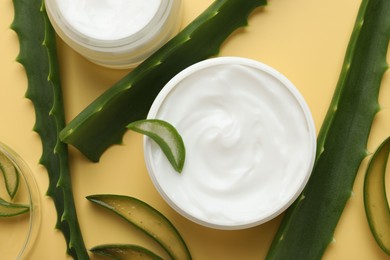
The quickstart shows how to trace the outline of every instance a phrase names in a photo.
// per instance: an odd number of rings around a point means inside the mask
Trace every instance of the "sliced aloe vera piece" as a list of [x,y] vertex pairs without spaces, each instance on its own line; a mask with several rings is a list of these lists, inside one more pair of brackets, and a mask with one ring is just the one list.
[[0,171],[3,175],[4,176],[6,189],[8,193],[11,198],[15,198],[14,197],[17,191],[19,184],[19,175],[18,171],[13,163],[4,153],[0,152]]
[[114,244],[110,245],[103,245],[97,246],[89,250],[95,254],[110,257],[113,259],[128,260],[161,260],[164,259],[149,250],[143,247],[135,245]]
[[185,147],[182,138],[174,126],[167,122],[162,120],[154,119],[148,119],[136,121],[128,125],[127,128],[129,129],[148,136],[156,142],[160,147],[175,170],[180,173],[183,169],[185,158]]
[[0,217],[9,217],[18,215],[29,212],[30,208],[28,205],[12,203],[8,202],[1,198],[0,199]]
[[172,223],[163,215],[158,211],[146,203],[135,198],[127,196],[103,194],[104,195],[92,195],[87,197],[87,199],[113,212],[131,224],[138,228],[153,239],[162,246],[165,251],[169,254],[172,259],[179,259],[181,260],[192,259],[189,251],[184,241],[179,233]]
[[366,172],[364,183],[364,202],[367,219],[372,233],[378,244],[386,254],[390,255],[390,210],[386,194],[385,178],[390,149],[390,138],[388,138],[379,147],[371,159]]

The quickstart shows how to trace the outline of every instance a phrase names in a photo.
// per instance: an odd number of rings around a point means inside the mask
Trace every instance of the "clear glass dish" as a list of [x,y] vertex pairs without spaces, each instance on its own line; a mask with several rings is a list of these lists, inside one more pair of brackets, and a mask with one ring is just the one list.
[[0,217],[0,245],[1,259],[25,259],[27,256],[35,241],[39,228],[41,216],[41,211],[39,191],[33,175],[30,169],[20,156],[14,151],[3,143],[0,143],[0,153],[4,154],[14,165],[19,173],[19,186],[15,196],[12,200],[7,193],[3,174],[0,173],[0,197],[7,201],[30,205],[30,211],[21,215],[9,217]]

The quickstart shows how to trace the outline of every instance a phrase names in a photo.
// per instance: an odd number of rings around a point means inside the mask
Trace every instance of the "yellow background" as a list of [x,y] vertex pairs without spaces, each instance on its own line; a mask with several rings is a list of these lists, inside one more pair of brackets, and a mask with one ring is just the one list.
[[[220,56],[242,56],[258,60],[272,66],[287,76],[297,87],[306,99],[314,118],[317,129],[320,128],[339,75],[344,55],[360,2],[356,0],[271,0],[266,8],[258,10],[251,15],[248,27],[233,34],[223,45]],[[190,222],[177,214],[162,200],[149,179],[143,160],[141,135],[126,133],[123,145],[110,148],[103,156],[98,164],[90,163],[76,149],[70,148],[74,194],[80,222],[87,248],[104,243],[143,243],[160,252],[157,246],[144,239],[142,235],[119,218],[94,206],[86,200],[84,196],[100,193],[126,194],[142,199],[160,210],[173,222],[184,237],[195,259],[263,259],[280,221],[280,217],[258,227],[240,231],[221,231],[205,228]],[[26,79],[23,67],[15,61],[19,48],[17,36],[9,27],[13,19],[13,5],[11,0],[0,0],[0,140],[10,146],[20,154],[31,168],[40,188],[42,206],[42,220],[38,235],[28,259],[67,259],[63,235],[55,229],[55,213],[52,200],[45,195],[48,179],[45,169],[38,164],[41,152],[40,138],[32,130],[35,119],[33,105],[24,96],[26,89]],[[67,119],[71,119],[100,94],[124,75],[128,71],[106,69],[90,63],[72,50],[59,40],[59,54]],[[363,173],[367,160],[365,160],[357,176],[352,196],[336,229],[335,239],[326,252],[324,259],[388,259],[377,246],[368,228],[362,201],[362,187]],[[368,146],[370,153],[390,134],[390,75],[387,71],[380,95],[380,103],[383,109],[375,119]],[[213,0],[183,0],[184,10],[183,25],[187,24],[208,6]],[[390,186],[389,177],[386,184]]]

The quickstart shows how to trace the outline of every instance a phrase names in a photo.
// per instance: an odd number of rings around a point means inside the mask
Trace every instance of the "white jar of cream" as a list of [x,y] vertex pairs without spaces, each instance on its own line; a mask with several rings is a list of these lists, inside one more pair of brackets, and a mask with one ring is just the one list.
[[46,9],[50,20],[57,33],[68,45],[91,61],[103,66],[115,68],[128,68],[136,66],[160,47],[176,34],[180,26],[181,14],[181,0],[66,0],[45,0]]
[[233,57],[224,57],[206,60],[187,68],[172,79],[157,96],[150,110],[148,118],[158,118],[169,122],[176,127],[183,139],[186,149],[186,161],[181,175],[175,172],[157,145],[149,138],[145,137],[144,148],[146,164],[152,181],[163,198],[178,212],[189,219],[204,226],[220,229],[241,229],[250,227],[266,222],[283,212],[299,195],[306,184],[311,172],[315,158],[316,140],[316,132],[311,114],[303,98],[290,81],[278,72],[268,66],[253,60]]

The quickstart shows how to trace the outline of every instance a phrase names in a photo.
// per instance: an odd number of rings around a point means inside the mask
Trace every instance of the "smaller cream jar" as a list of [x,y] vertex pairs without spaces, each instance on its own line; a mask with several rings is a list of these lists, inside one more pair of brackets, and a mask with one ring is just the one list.
[[180,27],[181,15],[181,0],[66,0],[45,0],[45,6],[50,20],[56,32],[69,46],[92,62],[109,68],[129,68],[134,67],[144,60],[164,44],[177,33]]
[[157,145],[149,138],[145,136],[144,149],[146,165],[150,176],[156,188],[163,198],[178,212],[192,221],[211,228],[231,230],[249,228],[263,223],[275,217],[288,208],[299,195],[308,181],[314,163],[316,146],[316,132],[310,111],[304,99],[292,83],[278,71],[262,63],[253,60],[236,57],[221,57],[203,61],[185,69],[168,82],[156,98],[147,117],[165,120],[175,126],[182,137],[186,148],[186,160],[181,174],[176,173]]

